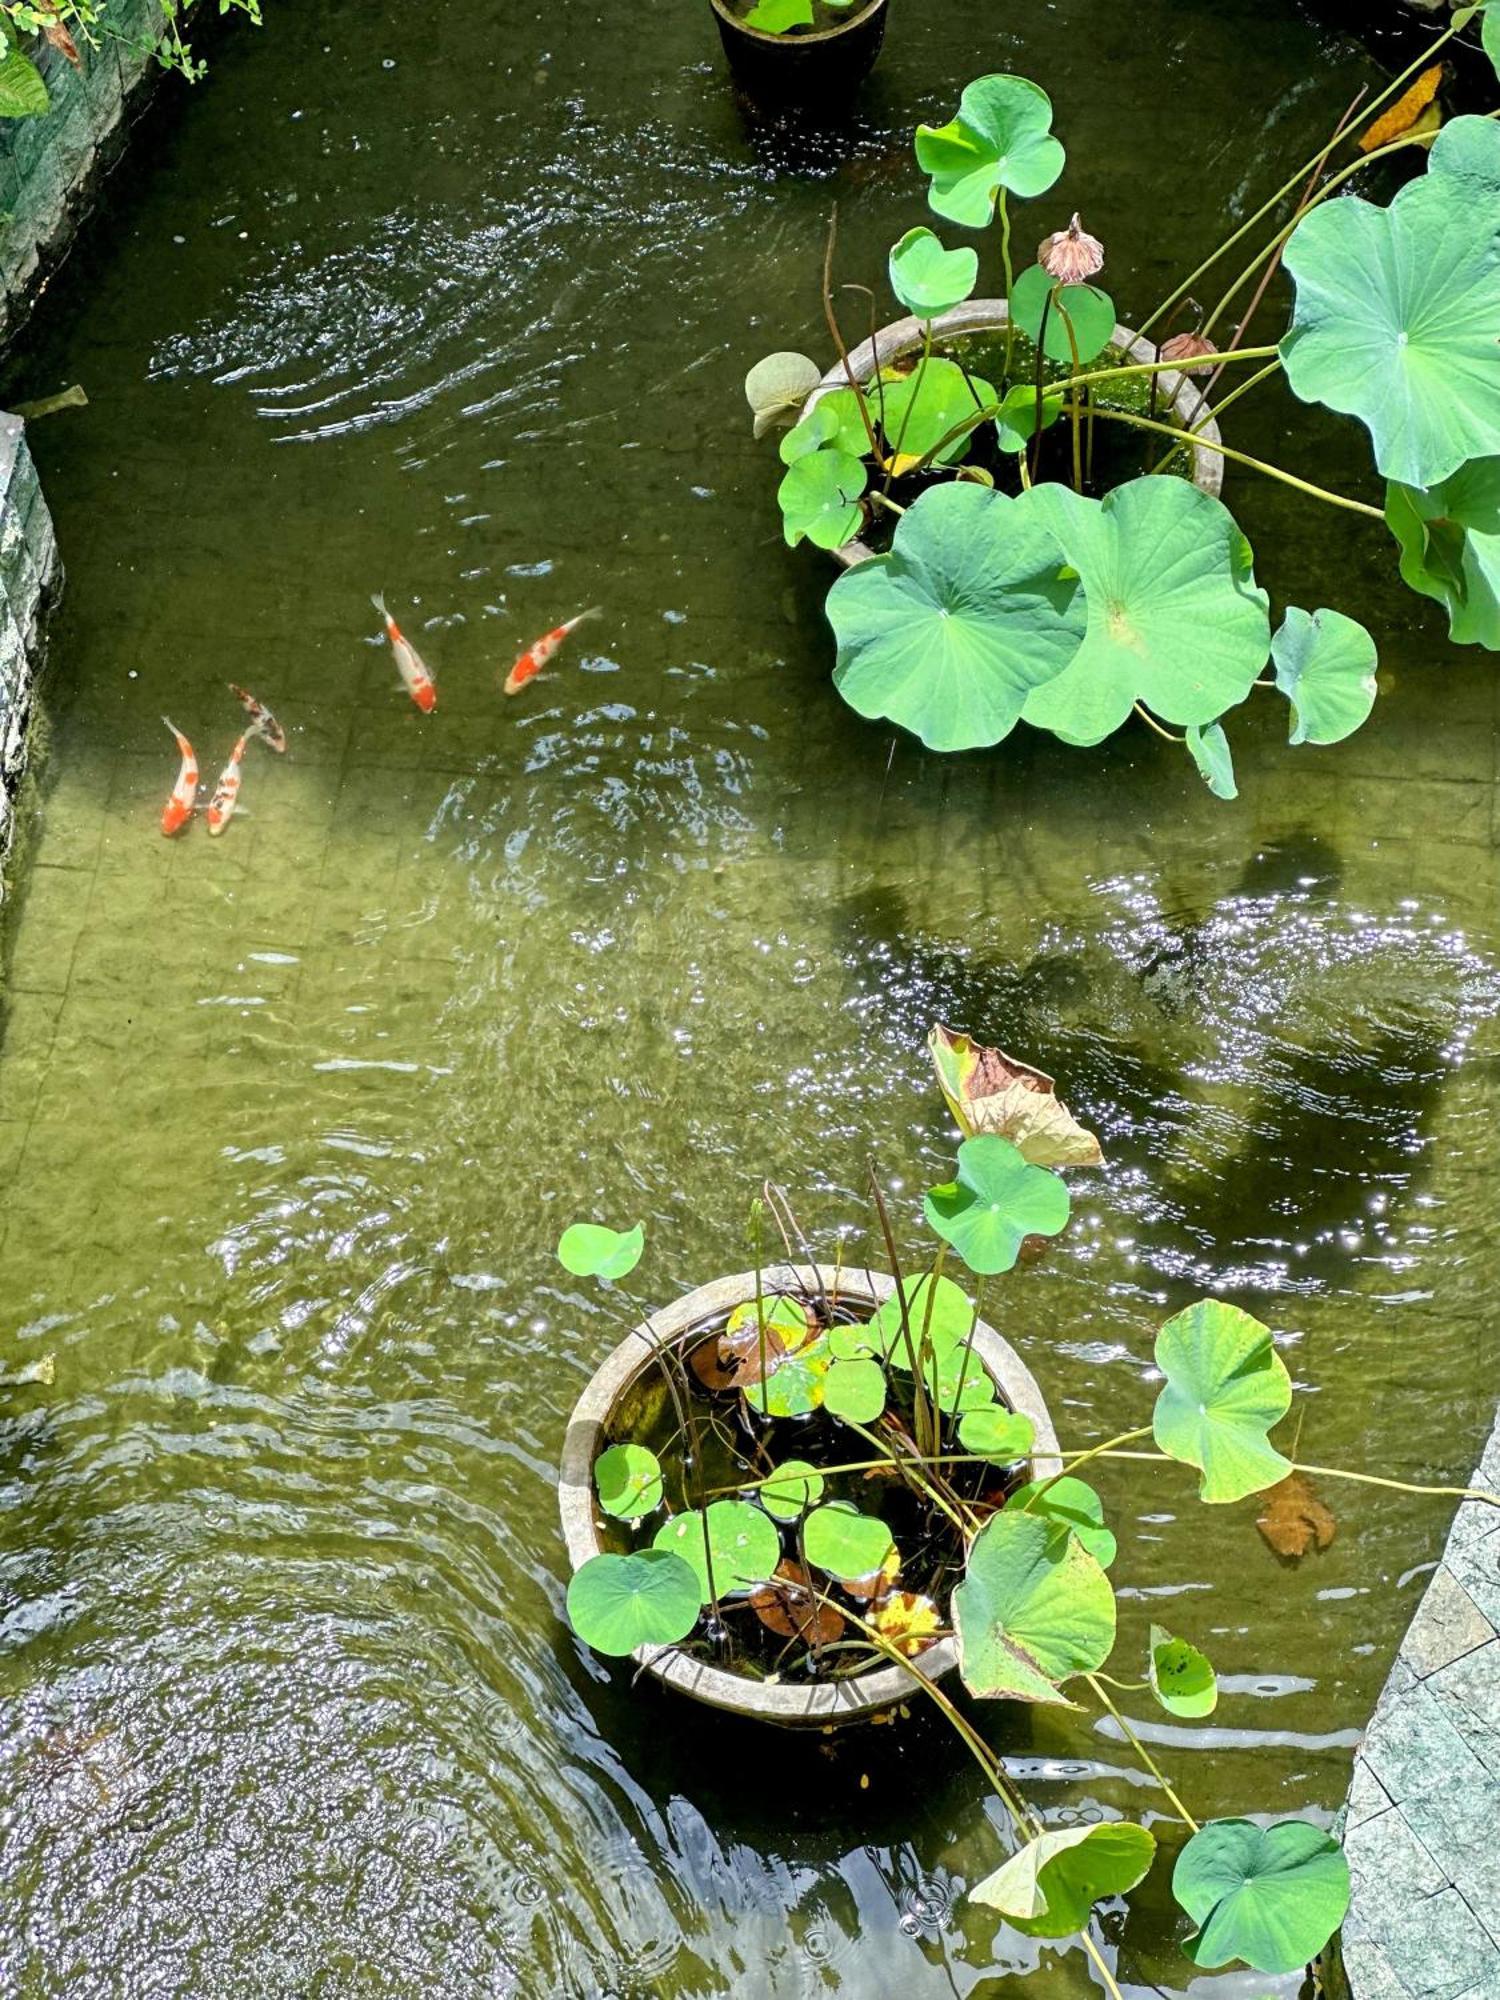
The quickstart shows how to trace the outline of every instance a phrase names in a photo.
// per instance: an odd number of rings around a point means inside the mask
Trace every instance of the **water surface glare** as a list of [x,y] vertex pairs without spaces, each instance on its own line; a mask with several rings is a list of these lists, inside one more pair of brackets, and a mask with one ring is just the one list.
[[[939,1017],[1045,1064],[1107,1146],[1109,1172],[1077,1177],[1070,1234],[987,1298],[1079,1446],[1149,1418],[1155,1325],[1209,1289],[1271,1322],[1295,1379],[1304,1456],[1439,1480],[1465,1476],[1494,1409],[1497,914],[1494,663],[1447,646],[1435,608],[1400,591],[1386,540],[1232,476],[1227,489],[1277,600],[1357,611],[1381,639],[1384,689],[1371,726],[1333,751],[1286,750],[1280,704],[1233,724],[1242,800],[1214,802],[1179,753],[1141,733],[1091,755],[1022,738],[993,756],[941,760],[854,718],[831,691],[819,558],[781,546],[771,448],[753,446],[739,386],[747,363],[777,345],[824,353],[816,276],[834,198],[847,280],[880,280],[887,245],[924,214],[908,136],[982,69],[1015,65],[1053,94],[1070,168],[1017,225],[1023,247],[1081,207],[1128,320],[1310,151],[1373,69],[1285,0],[1010,7],[900,0],[857,129],[812,163],[788,164],[739,125],[705,4],[635,13],[576,1],[427,7],[325,0],[213,38],[211,81],[164,97],[23,346],[12,397],[82,381],[91,403],[33,428],[71,579],[54,637],[45,781],[9,926],[0,1075],[0,1366],[56,1357],[55,1385],[8,1393],[0,1433],[0,1989],[33,2000],[276,2000],[986,1995],[1033,1972],[1050,1997],[1093,1987],[1078,1945],[1028,1943],[964,1897],[1007,1846],[977,1775],[928,1716],[828,1745],[713,1722],[585,1656],[566,1631],[553,1473],[569,1406],[620,1322],[550,1254],[577,1215],[649,1226],[636,1293],[653,1303],[746,1261],[745,1210],[763,1175],[784,1181],[821,1250],[873,1253],[859,1194],[878,1157],[909,1249],[952,1142],[921,1047]],[[1283,1569],[1254,1532],[1254,1505],[1203,1510],[1184,1477],[1117,1463],[1099,1476],[1119,1537],[1123,1677],[1156,1619],[1203,1643],[1227,1679],[1214,1717],[1156,1739],[1195,1811],[1327,1814],[1452,1509],[1437,1501],[1327,1488],[1339,1534],[1323,1556]],[[1167,1855],[1101,1934],[1129,1987],[1253,2000],[1278,1982],[1192,1972],[1177,1950],[1161,1795],[1091,1713],[998,1711],[983,1726],[1053,1824],[1144,1814]],[[175,764],[164,709],[215,773],[239,726],[229,678],[273,703],[292,747],[248,760],[241,816],[219,842],[155,830]],[[1353,429],[1275,397],[1238,406],[1238,441],[1346,491],[1373,491]],[[423,718],[401,692],[367,602],[380,588],[436,672],[440,706]],[[522,699],[501,701],[498,679],[536,635],[595,601],[606,612]]]

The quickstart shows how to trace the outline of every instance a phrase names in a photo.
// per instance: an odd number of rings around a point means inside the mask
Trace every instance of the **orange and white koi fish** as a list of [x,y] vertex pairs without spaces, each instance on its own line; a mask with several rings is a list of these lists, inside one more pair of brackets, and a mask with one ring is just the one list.
[[182,761],[176,783],[161,815],[161,830],[166,837],[177,833],[192,815],[195,809],[199,777],[197,761],[191,743],[165,715],[162,720],[175,737]]
[[383,595],[373,593],[371,601],[382,619],[400,675],[414,702],[425,713],[429,713],[436,707],[437,695],[434,681],[416,650],[404,636],[386,608]]
[[577,615],[541,637],[517,659],[504,684],[503,693],[513,696],[543,669],[570,634],[584,621],[599,615],[600,607],[595,606]]
[[220,776],[208,810],[207,823],[209,835],[220,835],[236,810],[241,781],[241,766],[246,750],[250,732],[241,735],[234,747],[229,761]]
[[275,752],[284,753],[288,747],[284,730],[271,710],[242,688],[230,682],[229,689],[240,701],[250,719],[249,733],[255,734]]

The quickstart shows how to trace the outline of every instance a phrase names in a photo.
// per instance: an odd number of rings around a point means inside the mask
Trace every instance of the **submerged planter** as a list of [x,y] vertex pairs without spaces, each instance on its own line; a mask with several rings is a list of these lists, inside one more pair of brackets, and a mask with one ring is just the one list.
[[[1194,428],[1205,443],[1193,447],[1192,484],[1217,499],[1222,489],[1224,460],[1219,450],[1220,432],[1214,416],[1203,413],[1204,378],[1173,371],[1163,371],[1159,378],[1158,404],[1161,414],[1185,428]],[[849,353],[849,367],[858,383],[869,383],[878,369],[920,355],[924,340],[924,323],[913,316],[889,324]],[[1004,300],[973,299],[932,320],[935,351],[945,337],[965,333],[1004,331],[1009,311]],[[1109,346],[1127,362],[1149,363],[1158,357],[1155,345],[1125,326],[1117,325]],[[804,416],[823,395],[849,385],[843,362],[835,362],[808,397],[800,414]],[[835,559],[846,568],[866,560],[876,552],[857,536],[835,552]],[[1091,367],[1107,365],[1102,355]]]
[[772,35],[751,27],[733,13],[725,0],[711,0],[725,54],[737,87],[757,110],[773,113],[787,108],[808,111],[843,105],[873,67],[883,43],[889,0],[875,0],[850,20],[814,33]]
[[[716,1708],[792,1727],[834,1727],[885,1712],[919,1690],[914,1676],[895,1664],[879,1664],[844,1680],[794,1685],[763,1681],[716,1666],[675,1646],[640,1646],[631,1657],[667,1686]],[[659,1368],[656,1352],[641,1332],[631,1333],[615,1348],[599,1368],[574,1407],[563,1446],[559,1482],[560,1515],[572,1571],[606,1548],[594,1483],[594,1463],[605,1448],[629,1436],[626,1406],[632,1391]],[[1008,1408],[1031,1419],[1036,1434],[1029,1477],[1047,1477],[1062,1471],[1053,1425],[1035,1379],[1008,1342],[981,1320],[972,1331],[972,1350]],[[679,1348],[702,1339],[715,1321],[757,1294],[752,1271],[703,1285],[651,1317],[647,1325],[658,1347]],[[845,1299],[876,1307],[896,1289],[890,1276],[819,1266],[817,1279]],[[764,1293],[805,1291],[815,1267],[775,1266],[760,1274]],[[917,1655],[924,1677],[936,1680],[957,1665],[956,1642],[948,1637]]]

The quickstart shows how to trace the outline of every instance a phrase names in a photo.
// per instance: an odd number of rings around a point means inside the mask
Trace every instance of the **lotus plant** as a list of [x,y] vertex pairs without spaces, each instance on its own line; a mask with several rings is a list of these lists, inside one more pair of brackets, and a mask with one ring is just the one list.
[[[1369,107],[1374,123],[1341,131],[1139,322],[1145,345],[1121,352],[1114,299],[1099,284],[1107,247],[1078,213],[1040,238],[1034,263],[1015,268],[1013,204],[1046,195],[1065,165],[1046,92],[1017,75],[988,75],[968,84],[949,123],[918,126],[914,148],[936,218],[961,230],[997,233],[1004,334],[972,345],[981,253],[915,226],[889,252],[890,288],[922,330],[909,365],[888,354],[855,370],[839,329],[827,270],[824,306],[843,372],[836,382],[806,356],[783,351],[756,365],[745,383],[758,435],[781,425],[779,498],[786,540],[848,553],[827,600],[840,694],[862,715],[897,723],[940,752],[991,747],[1024,723],[1086,748],[1137,718],[1182,745],[1218,797],[1237,796],[1225,718],[1259,688],[1287,699],[1291,744],[1334,744],[1364,724],[1376,697],[1377,645],[1357,619],[1340,609],[1283,606],[1277,623],[1246,538],[1221,500],[1186,477],[1204,451],[1388,530],[1406,583],[1445,606],[1453,640],[1500,648],[1500,112],[1456,117],[1434,135],[1433,106],[1411,118],[1409,79],[1472,20],[1500,73],[1500,0],[1460,8],[1430,50]],[[1276,377],[1299,399],[1353,417],[1366,429],[1385,504],[1332,490],[1224,442],[1209,422]],[[1424,170],[1381,205],[1345,188],[1354,173],[1416,145],[1431,146]],[[1295,287],[1290,322],[1274,344],[1249,344],[1244,333],[1279,264]],[[1189,297],[1223,258],[1261,234],[1244,267],[1208,312]]]

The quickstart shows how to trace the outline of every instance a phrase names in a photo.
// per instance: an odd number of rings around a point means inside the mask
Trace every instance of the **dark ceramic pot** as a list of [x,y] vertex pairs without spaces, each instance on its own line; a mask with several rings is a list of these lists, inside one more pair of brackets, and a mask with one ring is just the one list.
[[884,36],[889,0],[873,0],[851,19],[813,34],[772,35],[750,27],[722,0],[710,0],[731,72],[741,95],[763,114],[795,109],[804,112],[843,108],[876,61]]

